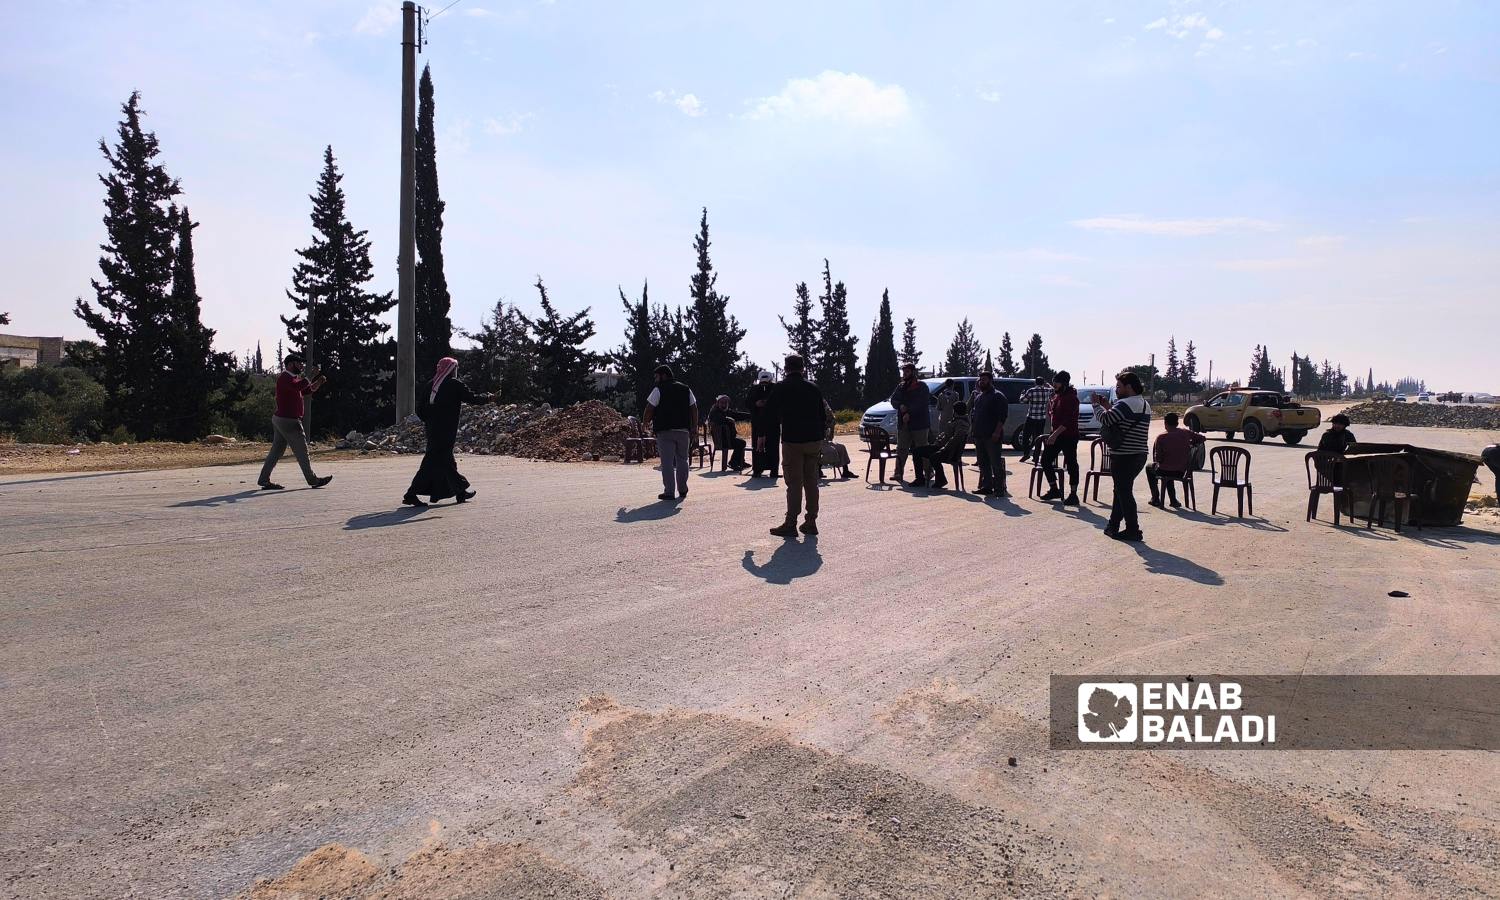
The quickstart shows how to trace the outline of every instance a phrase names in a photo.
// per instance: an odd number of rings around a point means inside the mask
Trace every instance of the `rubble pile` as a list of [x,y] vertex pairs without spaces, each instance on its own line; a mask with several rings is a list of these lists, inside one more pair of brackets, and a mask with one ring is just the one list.
[[[501,406],[466,406],[461,413],[456,442],[456,451],[484,455],[494,454],[560,461],[580,461],[618,458],[628,426],[620,414],[600,401],[590,400],[557,411],[548,404],[512,404]],[[338,449],[353,449],[369,452],[420,453],[425,451],[425,432],[421,419],[411,416],[397,425],[366,434],[351,432],[337,444]]]
[[617,460],[623,445],[623,440],[632,429],[617,411],[598,400],[588,400],[563,409],[546,418],[523,425],[511,434],[508,454],[528,458],[562,461]]
[[1469,429],[1500,429],[1500,408],[1491,406],[1459,405],[1428,403],[1366,402],[1349,407],[1344,411],[1353,424],[1360,424]]

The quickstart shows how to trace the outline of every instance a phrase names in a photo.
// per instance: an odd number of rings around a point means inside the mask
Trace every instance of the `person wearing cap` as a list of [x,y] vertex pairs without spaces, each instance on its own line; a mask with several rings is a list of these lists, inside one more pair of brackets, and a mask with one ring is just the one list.
[[322,488],[333,480],[332,476],[317,476],[311,466],[302,419],[305,413],[304,398],[320,389],[326,382],[326,378],[316,368],[305,374],[305,362],[301,354],[291,353],[284,358],[282,371],[275,381],[275,408],[272,418],[273,440],[257,481],[258,486],[263,490],[283,490],[282,486],[271,481],[272,472],[287,449],[291,449],[309,486],[315,488]]
[[752,477],[761,477],[766,471],[774,479],[779,476],[779,424],[768,408],[768,402],[773,390],[772,372],[761,370],[756,383],[751,387],[747,395],[745,405],[750,414],[752,437]]
[[[818,535],[819,485],[824,434],[833,416],[820,390],[805,378],[805,363],[801,355],[791,354],[785,358],[783,381],[775,387],[766,407],[779,422],[782,439],[782,457],[785,462],[786,514],[782,524],[769,530],[771,534],[781,537],[795,537],[798,531],[807,535]],[[802,512],[804,497],[806,505],[805,519],[799,529],[796,521]]]
[[[1080,474],[1077,451],[1080,439],[1079,421],[1080,403],[1076,388],[1072,387],[1070,373],[1064,370],[1055,373],[1053,380],[1055,391],[1048,411],[1052,430],[1044,439],[1042,466],[1050,488],[1041,499],[1048,502],[1062,500],[1064,506],[1079,506],[1077,491]],[[1063,457],[1068,483],[1068,492],[1065,499],[1062,491],[1061,478],[1056,464],[1059,456]]]
[[729,396],[721,394],[717,397],[708,415],[710,430],[716,448],[728,448],[732,451],[726,461],[729,468],[739,472],[748,466],[744,460],[745,440],[737,435],[736,422],[750,419],[749,413],[731,409]]
[[675,496],[684,500],[688,492],[688,480],[691,448],[698,429],[698,410],[696,398],[688,386],[676,380],[671,366],[661,365],[655,371],[656,386],[648,397],[643,419],[645,426],[652,429],[658,448],[664,490],[657,498],[661,500],[672,500]]
[[1357,442],[1353,432],[1349,430],[1350,421],[1348,417],[1341,412],[1331,417],[1329,429],[1320,436],[1317,452],[1342,456],[1346,453],[1348,446]]
[[888,400],[897,412],[897,448],[895,477],[897,482],[905,484],[905,466],[908,455],[913,457],[916,484],[924,484],[926,480],[924,453],[929,442],[931,422],[930,413],[931,395],[925,383],[918,379],[915,365],[908,363],[902,366],[902,379]]

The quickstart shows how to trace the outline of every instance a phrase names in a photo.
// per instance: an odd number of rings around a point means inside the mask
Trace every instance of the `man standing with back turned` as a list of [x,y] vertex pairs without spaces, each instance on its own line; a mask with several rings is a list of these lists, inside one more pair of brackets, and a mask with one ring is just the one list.
[[272,417],[273,435],[272,445],[263,465],[257,483],[262,490],[283,490],[282,486],[270,480],[272,472],[288,447],[290,447],[309,486],[319,489],[331,482],[332,476],[317,477],[311,467],[302,419],[305,410],[304,397],[317,391],[327,380],[321,373],[314,372],[311,380],[303,376],[305,362],[298,353],[287,354],[283,362],[284,369],[275,382],[275,410]]
[[657,442],[664,490],[657,498],[661,500],[673,500],[675,491],[678,498],[685,499],[688,492],[688,481],[691,445],[698,428],[698,409],[695,397],[688,386],[676,380],[672,368],[662,364],[655,371],[656,386],[648,397],[643,419],[645,426],[652,429]]
[[[805,362],[800,355],[792,354],[785,358],[785,379],[774,387],[767,406],[781,426],[783,475],[786,485],[787,507],[784,524],[770,529],[771,534],[782,537],[795,537],[798,530],[807,535],[818,535],[819,485],[823,436],[831,417],[821,391],[805,379]],[[802,511],[804,494],[806,501],[806,516],[799,530],[796,520]]]

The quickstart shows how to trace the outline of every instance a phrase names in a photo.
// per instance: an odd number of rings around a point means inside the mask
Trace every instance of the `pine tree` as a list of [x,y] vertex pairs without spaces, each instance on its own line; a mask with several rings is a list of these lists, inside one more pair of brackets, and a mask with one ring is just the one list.
[[599,356],[585,349],[584,345],[596,333],[587,307],[572,316],[564,317],[554,309],[540,275],[535,286],[539,290],[542,315],[535,318],[523,317],[531,331],[537,372],[546,373],[540,393],[541,398],[555,407],[566,406],[592,397],[595,393],[592,376],[600,361]]
[[1003,377],[1013,377],[1018,373],[1014,357],[1014,350],[1011,337],[1008,331],[1003,333],[999,354],[999,375]]
[[828,403],[835,409],[854,408],[861,400],[860,372],[857,350],[857,338],[853,335],[848,315],[846,286],[841,282],[832,284],[828,262],[825,258],[824,279],[824,293],[820,299],[822,304],[820,326],[813,350],[816,360],[817,381]]
[[663,363],[663,349],[653,317],[648,297],[648,284],[644,282],[639,302],[631,302],[619,288],[619,295],[626,314],[625,341],[609,358],[619,368],[621,376],[621,391],[633,398],[633,412],[644,411],[646,400],[654,385],[654,369]]
[[657,365],[667,364],[676,372],[685,372],[688,343],[684,313],[680,307],[671,310],[663,304],[654,308],[652,314],[652,326],[655,342],[660,348],[660,358]]
[[214,412],[225,413],[249,392],[245,376],[237,374],[233,353],[215,353],[212,347],[214,332],[201,323],[201,300],[197,292],[192,239],[194,224],[185,206],[178,217],[178,241],[174,252],[172,289],[168,297],[168,316],[164,324],[167,350],[164,376],[171,389],[158,399],[158,435],[177,441],[191,441],[206,434]]
[[1034,332],[1022,357],[1022,361],[1025,375],[1032,378],[1040,377],[1050,379],[1054,373],[1051,367],[1047,356],[1043,350],[1043,343],[1040,335]]
[[254,353],[251,359],[251,370],[254,374],[261,375],[265,374],[264,360],[262,353],[261,343],[258,339]]
[[[341,433],[351,429],[363,430],[393,414],[394,392],[389,389],[395,365],[395,343],[385,336],[390,327],[378,318],[396,305],[392,293],[376,294],[365,289],[373,273],[367,231],[356,231],[347,218],[341,179],[331,147],[326,148],[311,215],[314,232],[311,244],[297,252],[301,260],[293,269],[292,289],[286,292],[298,314],[281,318],[293,347],[300,347],[309,364],[317,363],[330,381],[317,395],[320,416],[316,423],[323,432]],[[419,383],[429,376],[418,372]]]
[[917,348],[916,337],[916,324],[914,318],[908,317],[904,322],[902,347],[899,357],[899,364],[903,367],[907,365],[917,366],[920,372],[920,360],[923,353]]
[[276,353],[276,366],[279,373],[284,367],[284,356],[282,340],[278,338]]
[[690,281],[690,304],[686,311],[687,363],[685,380],[699,397],[715,397],[722,393],[738,396],[750,387],[743,373],[742,356],[739,345],[746,332],[727,311],[729,297],[716,291],[717,278],[709,254],[710,242],[706,208],[704,208],[694,243],[697,259],[695,272]]
[[157,401],[172,387],[165,381],[172,277],[179,215],[173,199],[180,193],[179,185],[156,160],[160,149],[155,134],[142,130],[138,91],[122,105],[123,118],[117,128],[118,141],[112,150],[102,139],[98,144],[110,171],[98,177],[106,189],[104,221],[107,237],[99,263],[103,278],[92,282],[99,310],[80,298],[75,301],[75,314],[100,337],[97,361],[113,422],[122,425],[141,440],[155,436],[162,424]]
[[1165,379],[1170,383],[1174,385],[1181,380],[1181,369],[1175,341],[1175,335],[1169,337],[1167,348]]
[[533,378],[536,368],[535,352],[526,320],[516,307],[501,300],[496,302],[488,318],[482,322],[477,332],[462,332],[463,337],[474,342],[476,347],[458,353],[465,379],[474,390],[481,392],[495,392],[500,403],[526,403],[534,399]]
[[981,361],[979,355],[981,347],[969,320],[966,316],[959,324],[945,358],[944,375],[952,377],[977,375]]
[[799,354],[807,364],[808,376],[812,378],[814,366],[814,350],[820,326],[819,322],[812,318],[813,303],[806,282],[799,282],[795,287],[796,299],[794,304],[793,319],[790,323],[783,317],[778,316],[787,335],[789,352]]
[[993,373],[993,369],[992,356],[990,351],[986,348],[984,363],[980,373],[990,372],[988,373]]
[[864,371],[864,401],[867,406],[884,400],[889,394],[889,387],[895,384],[898,377],[899,362],[894,342],[894,327],[888,288],[883,293],[878,315],[873,327]]
[[415,357],[419,381],[435,369],[438,360],[452,353],[451,342],[453,327],[450,317],[451,301],[444,272],[442,242],[444,203],[440,198],[436,160],[433,87],[429,67],[424,67],[419,86],[419,100],[415,149],[415,232],[416,256],[414,301],[416,338]]

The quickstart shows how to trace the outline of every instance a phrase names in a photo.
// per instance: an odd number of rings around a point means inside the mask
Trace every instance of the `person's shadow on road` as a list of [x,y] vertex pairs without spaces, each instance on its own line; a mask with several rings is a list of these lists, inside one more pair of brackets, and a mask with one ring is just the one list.
[[433,516],[428,519],[418,519],[431,508],[404,506],[394,510],[357,515],[347,520],[343,530],[357,530],[400,525],[416,521],[427,521],[441,518],[441,516]]
[[616,523],[631,523],[645,521],[655,521],[665,519],[678,514],[680,508],[677,503],[670,501],[659,501],[655,503],[631,509],[621,506],[616,512]]
[[796,578],[808,577],[820,569],[823,561],[817,547],[818,536],[806,536],[803,541],[785,540],[773,553],[764,565],[754,562],[754,551],[746,549],[741,565],[747,572],[772,584],[788,585]]
[[[1137,542],[1124,542],[1143,560],[1149,573],[1169,575],[1212,586],[1224,585],[1223,577],[1215,571],[1183,557]],[[1092,525],[1102,531],[1106,524],[1106,519],[1086,506],[1074,507],[1072,513],[1074,518]]]
[[169,508],[206,507],[211,508],[234,503],[264,494],[281,492],[268,492],[257,489],[252,489],[224,495],[183,501],[171,504]]

